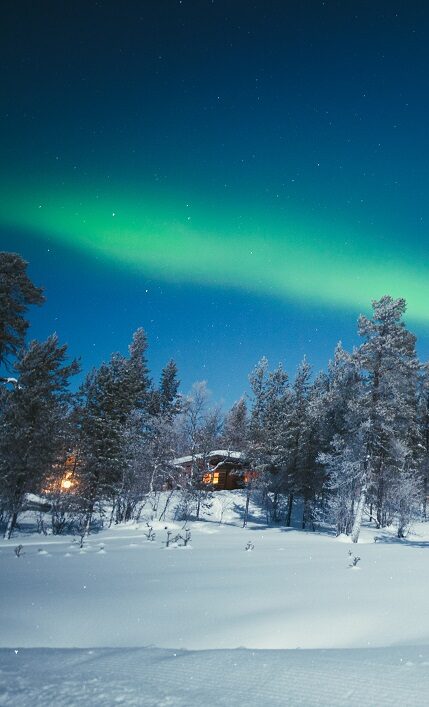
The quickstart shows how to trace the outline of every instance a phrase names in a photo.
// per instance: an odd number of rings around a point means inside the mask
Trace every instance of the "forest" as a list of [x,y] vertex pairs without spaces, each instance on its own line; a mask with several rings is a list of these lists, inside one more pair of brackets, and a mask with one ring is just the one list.
[[[248,377],[250,391],[226,411],[211,403],[205,382],[196,382],[188,395],[180,393],[179,373],[173,359],[165,364],[159,382],[153,382],[147,363],[148,342],[143,327],[132,334],[127,356],[117,352],[87,375],[77,391],[69,384],[80,371],[80,363],[69,358],[66,345],[53,333],[45,342],[28,339],[28,309],[44,303],[44,292],[28,278],[27,264],[19,254],[0,252],[0,415],[0,527],[6,539],[19,531],[19,522],[32,497],[46,503],[47,513],[39,513],[39,532],[88,534],[101,524],[117,524],[140,517],[143,498],[167,490],[181,495],[177,512],[182,520],[198,520],[200,509],[210,502],[213,485],[202,483],[201,465],[213,449],[240,451],[250,473],[244,483],[247,500],[258,498],[266,510],[267,523],[291,526],[292,509],[300,508],[302,529],[312,529],[323,523],[357,542],[364,518],[378,528],[394,525],[399,538],[405,537],[413,521],[426,518],[429,456],[429,365],[416,357],[416,337],[405,325],[406,301],[386,295],[372,303],[372,316],[359,315],[357,326],[360,344],[347,352],[339,341],[325,371],[316,374],[305,357],[291,379],[282,364],[272,369],[267,359],[262,357]],[[184,475],[173,461],[181,455],[191,456],[192,473]]]

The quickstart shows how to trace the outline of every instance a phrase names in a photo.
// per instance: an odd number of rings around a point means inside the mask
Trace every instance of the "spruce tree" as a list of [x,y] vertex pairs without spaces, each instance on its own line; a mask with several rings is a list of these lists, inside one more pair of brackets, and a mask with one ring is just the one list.
[[[383,527],[387,521],[387,510],[385,504],[391,481],[406,462],[411,462],[411,451],[409,444],[415,426],[416,402],[415,396],[418,366],[415,349],[416,337],[406,329],[402,320],[406,307],[405,300],[385,296],[378,301],[373,302],[373,319],[361,316],[358,323],[358,333],[365,340],[356,353],[363,380],[362,394],[357,403],[357,412],[365,429],[365,439],[366,455],[363,461],[364,473],[362,482],[360,504],[363,496],[369,493],[376,504],[377,524]],[[399,454],[395,441],[403,443],[404,454]]]
[[245,399],[242,398],[234,404],[225,417],[222,436],[222,445],[228,450],[239,451],[245,454],[248,442],[248,413]]
[[[79,451],[81,459],[80,471],[82,508],[85,516],[86,531],[89,532],[96,502],[108,500],[115,506],[119,496],[124,491],[124,473],[127,463],[129,440],[130,421],[133,414],[139,422],[138,434],[144,439],[148,434],[150,413],[148,409],[152,399],[152,389],[146,359],[147,340],[143,329],[138,329],[129,348],[129,358],[125,357],[120,354],[114,354],[108,363],[104,363],[88,375],[80,391],[81,402],[78,412],[80,435]],[[137,427],[135,423],[132,428],[137,435]]]
[[354,407],[353,401],[360,393],[361,380],[354,356],[345,351],[340,341],[337,346],[333,357],[328,366],[328,385],[325,398],[324,423],[325,431],[323,447],[319,451],[319,462],[325,466],[327,477],[325,485],[327,498],[326,503],[327,520],[335,524],[337,535],[344,533],[349,535],[353,527],[357,485],[360,466],[357,460],[360,454],[359,447],[360,436],[350,434],[351,424],[351,411]]
[[[262,489],[267,502],[272,501],[271,514],[274,521],[279,521],[279,496],[287,490],[287,476],[286,472],[289,461],[288,432],[287,428],[289,419],[291,395],[288,383],[288,377],[281,364],[273,371],[269,373],[267,359],[263,358],[256,366],[250,377],[250,382],[253,394],[251,413],[249,427],[249,460],[253,469],[258,472],[257,483],[258,487]],[[246,504],[245,523],[247,514],[250,490]]]
[[181,397],[178,391],[180,383],[178,376],[178,371],[177,366],[173,360],[170,360],[162,370],[159,388],[159,413],[162,418],[172,421],[176,415],[180,414],[181,406]]
[[296,376],[292,386],[290,408],[285,433],[288,452],[287,464],[288,490],[288,505],[285,525],[290,526],[294,499],[297,494],[303,499],[303,513],[302,524],[304,528],[310,514],[309,508],[312,492],[307,479],[309,458],[307,447],[310,431],[310,425],[308,403],[310,386],[311,368],[305,357],[298,367]]
[[[348,380],[353,382],[347,401],[346,413],[334,438],[332,455],[325,459],[334,487],[350,495],[349,512],[353,520],[350,530],[350,515],[345,517],[344,521],[353,541],[357,543],[366,504],[375,507],[377,526],[382,527],[399,515],[397,509],[411,503],[410,479],[414,477],[417,485],[417,449],[419,445],[419,432],[417,422],[416,384],[419,366],[415,351],[415,336],[407,330],[402,320],[406,305],[403,299],[394,300],[391,296],[385,296],[378,301],[373,301],[373,317],[360,316],[357,329],[364,342],[353,353],[353,366],[355,370],[347,372]],[[400,488],[404,488],[404,497],[400,497]]]
[[29,305],[41,305],[44,300],[41,288],[36,287],[29,278],[26,271],[28,265],[17,253],[0,252],[0,364],[8,362],[9,358],[16,356],[19,350],[24,344],[25,335],[28,328],[28,322],[24,316]]
[[43,342],[32,341],[27,349],[23,350],[14,367],[20,383],[11,390],[2,392],[0,416],[1,433],[0,438],[0,491],[3,503],[6,507],[8,516],[6,536],[10,537],[15,527],[27,493],[40,493],[43,479],[50,474],[64,447],[64,424],[69,411],[70,397],[68,391],[69,377],[79,372],[78,362],[66,363],[67,347],[59,344],[55,334]]
[[429,364],[426,363],[421,366],[421,370],[418,383],[417,398],[417,417],[420,434],[420,450],[419,467],[421,479],[422,491],[422,516],[425,521],[427,518],[427,499],[429,491]]

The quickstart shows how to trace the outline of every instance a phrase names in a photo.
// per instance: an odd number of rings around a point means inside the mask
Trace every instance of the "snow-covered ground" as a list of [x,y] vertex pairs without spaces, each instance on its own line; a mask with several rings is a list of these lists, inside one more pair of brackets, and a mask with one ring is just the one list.
[[[145,521],[108,529],[89,537],[82,550],[72,537],[24,535],[0,545],[0,705],[198,705],[426,705],[429,701],[429,526],[419,526],[407,541],[397,542],[392,534],[366,529],[358,547],[328,534],[265,527],[256,521],[243,530],[236,504],[242,504],[241,492],[223,492],[207,521],[189,524],[192,536],[188,547],[165,547],[168,529],[178,534],[183,524],[154,522],[155,541],[147,540]],[[362,559],[352,569],[350,551]],[[19,541],[24,547],[18,558],[14,550]],[[244,551],[249,540],[255,548]],[[224,523],[218,522],[222,510]]]

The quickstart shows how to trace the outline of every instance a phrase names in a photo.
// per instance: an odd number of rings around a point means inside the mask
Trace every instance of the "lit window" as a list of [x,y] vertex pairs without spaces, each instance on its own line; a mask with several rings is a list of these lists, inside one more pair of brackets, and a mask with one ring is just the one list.
[[212,483],[214,484],[218,484],[219,482],[219,472],[214,472],[213,475]]

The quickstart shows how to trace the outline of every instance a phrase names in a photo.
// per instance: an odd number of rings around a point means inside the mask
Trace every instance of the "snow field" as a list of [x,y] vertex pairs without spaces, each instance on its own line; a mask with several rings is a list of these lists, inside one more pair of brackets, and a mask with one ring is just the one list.
[[427,707],[429,692],[429,647],[397,647],[380,649],[268,651],[232,650],[215,650],[191,652],[156,648],[73,650],[0,650],[0,704],[9,707],[77,707],[84,705],[111,707],[118,704],[143,707],[285,707],[361,707],[362,703],[370,707],[400,706]]
[[[243,530],[233,505],[224,515],[225,524],[217,523],[220,499],[211,518],[188,524],[193,536],[188,547],[166,546],[166,526],[176,535],[184,523],[154,521],[155,541],[148,541],[145,521],[107,529],[89,537],[82,548],[70,537],[23,535],[0,546],[0,706],[111,705],[117,704],[189,707],[196,705],[360,705],[426,705],[429,700],[429,613],[426,606],[429,577],[429,527],[423,525],[406,541],[397,542],[391,533],[365,529],[357,546],[329,534],[270,528],[256,522]],[[360,555],[357,572],[350,567],[353,555]],[[16,558],[14,546],[23,544],[22,556]],[[249,540],[255,548],[245,552]]]

